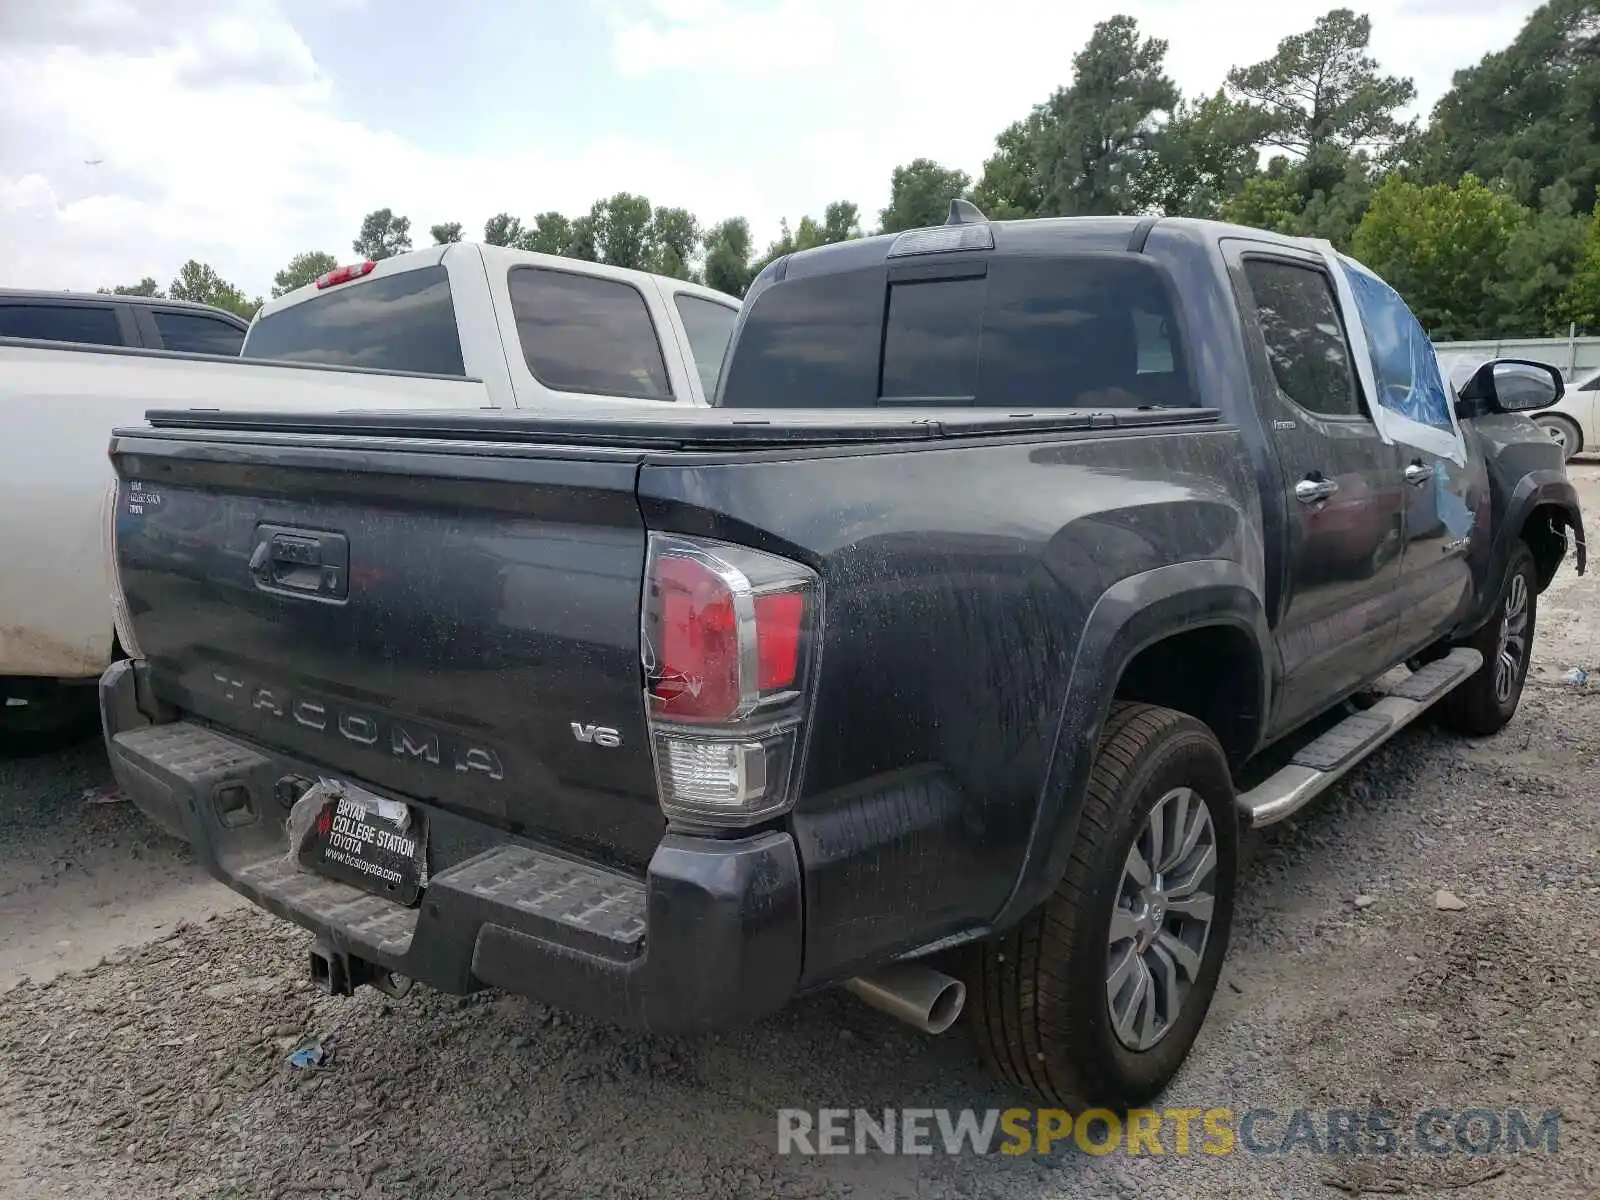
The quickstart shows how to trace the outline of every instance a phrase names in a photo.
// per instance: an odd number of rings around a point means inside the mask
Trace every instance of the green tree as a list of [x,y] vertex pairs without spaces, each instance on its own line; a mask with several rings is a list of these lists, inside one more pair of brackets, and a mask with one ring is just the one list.
[[275,274],[271,291],[272,298],[277,298],[291,291],[314,282],[320,276],[335,269],[339,264],[332,255],[319,251],[307,251],[295,255],[286,266]]
[[1306,32],[1283,38],[1272,58],[1227,72],[1227,96],[1258,123],[1261,145],[1282,151],[1292,164],[1281,175],[1299,193],[1299,232],[1330,238],[1337,245],[1347,245],[1370,200],[1374,166],[1389,166],[1416,135],[1416,126],[1399,115],[1417,95],[1409,78],[1380,74],[1378,61],[1365,52],[1373,36],[1373,21],[1346,8],[1334,8],[1318,18]]
[[108,294],[160,298],[164,298],[164,293],[160,290],[155,278],[146,276],[139,283],[132,285],[116,285],[110,288],[102,287],[96,289],[98,294]]
[[1306,164],[1275,155],[1265,171],[1245,179],[1239,191],[1220,204],[1219,215],[1225,220],[1294,236],[1325,238],[1342,251],[1350,251],[1354,233],[1366,212],[1373,192],[1370,161],[1361,153],[1347,158],[1342,178],[1333,179],[1330,186],[1316,189],[1307,198]]
[[684,208],[661,208],[654,209],[647,240],[649,244],[649,270],[659,274],[684,279],[693,278],[691,263],[701,243],[701,233],[697,219]]
[[753,246],[748,220],[741,217],[726,220],[714,226],[704,234],[703,244],[706,252],[704,273],[706,285],[735,297],[742,297],[754,276],[751,261]]
[[548,211],[535,217],[533,228],[522,232],[517,244],[520,249],[554,255],[567,255],[571,252],[573,240],[573,222],[559,212]]
[[1576,324],[1580,332],[1592,334],[1600,330],[1600,205],[1596,206],[1587,230],[1583,247],[1559,306],[1560,316]]
[[826,206],[820,229],[823,244],[833,244],[862,237],[859,207],[854,203],[846,201],[834,201]]
[[211,266],[192,259],[184,264],[168,289],[169,298],[190,301],[225,309],[247,318],[252,316],[262,303],[260,299],[251,300],[233,285],[223,280]]
[[1160,38],[1141,38],[1136,20],[1120,14],[1096,25],[1088,43],[1073,57],[1073,84],[1057,91],[1046,107],[1041,148],[1046,162],[1053,164],[1046,187],[1046,212],[1058,215],[1131,213],[1150,204],[1150,177],[1161,118],[1179,105],[1179,91],[1163,70],[1168,43]]
[[1171,118],[1152,138],[1153,153],[1147,158],[1138,191],[1151,206],[1170,216],[1217,217],[1223,204],[1235,196],[1258,174],[1258,149],[1263,131],[1258,113],[1236,103],[1220,92],[1192,101],[1180,101]]
[[430,227],[430,235],[434,238],[434,245],[442,245],[458,243],[462,240],[463,227],[460,222],[436,224]]
[[1168,195],[1176,195],[1185,183],[1164,173],[1159,151],[1163,118],[1179,106],[1179,92],[1164,70],[1167,42],[1141,36],[1136,20],[1120,14],[1096,25],[1087,44],[1073,57],[1073,80],[999,135],[995,154],[987,162],[973,198],[990,218],[1135,212],[1162,205]]
[[946,220],[950,199],[965,195],[971,181],[964,171],[946,168],[927,158],[918,158],[895,168],[891,177],[891,193],[889,205],[880,212],[881,231],[887,233],[941,224]]
[[1437,184],[1425,187],[1391,174],[1378,189],[1354,236],[1354,255],[1398,290],[1434,341],[1482,338],[1498,332],[1498,303],[1493,286],[1515,234],[1531,217],[1527,209],[1508,196],[1490,189],[1469,174],[1456,186]]
[[1046,138],[1047,106],[1036,106],[1030,115],[1006,128],[996,138],[996,153],[986,161],[981,177],[972,190],[971,199],[991,220],[1031,218],[1044,212],[1053,175],[1052,164],[1043,160],[1039,148]]
[[1378,184],[1384,178],[1376,173],[1372,162],[1364,152],[1344,157],[1339,176],[1327,175],[1323,183],[1314,187],[1307,181],[1310,169],[1306,163],[1294,164],[1287,175],[1302,196],[1307,196],[1299,216],[1296,232],[1303,236],[1326,238],[1342,251],[1349,252],[1355,231],[1364,217]]
[[651,240],[653,208],[646,197],[620,191],[608,199],[595,202],[589,215],[593,224],[594,238],[600,261],[609,265],[640,270],[647,269],[652,247]]
[[364,218],[357,237],[352,244],[354,252],[366,259],[377,261],[408,252],[412,249],[409,218],[395,216],[388,207],[372,211]]
[[1564,179],[1575,189],[1575,211],[1588,212],[1595,205],[1600,179],[1600,127],[1594,107],[1600,94],[1600,4],[1592,0],[1550,0],[1531,14],[1510,47],[1486,55],[1477,65],[1456,73],[1452,89],[1436,104],[1420,155],[1423,174],[1430,180],[1449,182],[1470,171],[1482,178],[1512,182],[1520,200],[1531,204],[1543,189]]
[[807,250],[827,244],[827,232],[822,223],[808,215],[802,217],[791,239],[791,250]]
[[[1538,210],[1513,232],[1499,270],[1490,283],[1496,301],[1498,333],[1512,337],[1564,335],[1568,330],[1568,322],[1577,318],[1569,312],[1567,296],[1583,260],[1593,221],[1586,214],[1574,212],[1575,186],[1563,179],[1541,191]],[[1585,322],[1585,328],[1595,328],[1591,322]]]
[[[808,215],[803,216],[792,230],[786,218],[780,219],[780,236],[768,246],[766,253],[751,266],[751,277],[777,258],[792,253],[862,237],[858,206],[850,202],[836,201],[827,205],[820,221]],[[945,221],[948,211],[948,198],[941,209],[936,224]]]
[[523,236],[523,230],[521,220],[507,213],[502,212],[488,219],[485,223],[483,241],[490,246],[519,247]]
[[1237,193],[1221,204],[1220,213],[1222,219],[1230,222],[1289,235],[1297,235],[1300,215],[1304,202],[1296,182],[1288,175],[1286,159],[1275,159],[1276,172],[1262,173],[1246,179]]
[[597,217],[592,212],[577,218],[571,222],[570,233],[564,253],[567,257],[594,262],[602,261]]
[[1416,98],[1411,79],[1380,75],[1378,62],[1366,53],[1371,37],[1371,18],[1340,7],[1320,17],[1309,31],[1283,38],[1272,57],[1251,66],[1234,68],[1227,75],[1227,88],[1237,102],[1255,109],[1263,122],[1263,142],[1304,160],[1314,159],[1321,148],[1332,147],[1350,154],[1360,149],[1380,153],[1403,143],[1415,133],[1413,125],[1400,119],[1397,113]]

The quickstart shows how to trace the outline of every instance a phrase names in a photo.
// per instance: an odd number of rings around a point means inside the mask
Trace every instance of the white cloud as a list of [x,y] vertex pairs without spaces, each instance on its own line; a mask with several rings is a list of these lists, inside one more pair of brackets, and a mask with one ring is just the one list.
[[175,0],[145,0],[138,15],[129,3],[58,3],[50,20],[18,21],[10,5],[0,29],[0,261],[6,265],[4,285],[81,289],[153,276],[165,284],[187,257],[199,257],[252,294],[267,294],[272,274],[298,251],[317,246],[345,258],[362,215],[382,201],[413,217],[413,240],[427,245],[429,223],[455,218],[476,229],[509,196],[537,194],[549,206],[580,212],[599,193],[643,188],[704,202],[702,212],[737,211],[757,198],[736,181],[709,180],[667,148],[612,137],[595,139],[577,158],[512,147],[503,154],[444,156],[424,152],[397,134],[366,127],[339,116],[331,83],[320,74],[307,46],[274,6],[252,0],[209,0],[206,10]]
[[[884,202],[890,168],[922,154],[976,173],[999,130],[1063,81],[1093,22],[1116,11],[1109,0],[1078,7],[1052,0],[771,0],[753,7],[728,0],[650,0],[612,28],[618,73],[667,89],[697,87],[706,111],[672,142],[622,135],[596,137],[576,156],[530,143],[470,154],[427,151],[399,132],[370,128],[341,114],[337,87],[274,0],[59,0],[0,4],[0,285],[84,288],[153,276],[166,283],[186,258],[199,257],[252,294],[267,294],[272,274],[298,251],[320,247],[343,259],[364,212],[385,202],[413,219],[413,239],[425,245],[429,223],[460,219],[470,230],[520,195],[575,215],[599,195],[627,189],[689,208],[707,221],[744,213],[761,241],[775,234],[778,217],[817,213],[830,199],[855,199],[870,222]],[[1130,5],[1148,31],[1170,37],[1169,68],[1189,92],[1215,88],[1229,64],[1267,56],[1280,36],[1309,26],[1323,0],[1249,0],[1217,20],[1197,4],[1146,0]],[[1427,102],[1447,86],[1450,71],[1509,41],[1527,8],[1479,0],[1440,37],[1428,0],[1407,0],[1409,11],[1375,12],[1375,53],[1392,68],[1415,75]],[[752,114],[770,131],[734,156],[695,137],[729,113]]]

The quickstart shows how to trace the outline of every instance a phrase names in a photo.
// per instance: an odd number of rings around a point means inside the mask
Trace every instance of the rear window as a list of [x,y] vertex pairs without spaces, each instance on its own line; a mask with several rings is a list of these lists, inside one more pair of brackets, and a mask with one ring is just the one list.
[[1029,410],[1064,407],[1195,406],[1174,311],[1163,279],[1153,265],[1131,256],[1032,258],[1002,256],[963,264],[918,264],[782,281],[760,293],[750,305],[718,404],[733,407],[870,406],[889,404],[953,404]]
[[116,311],[107,306],[0,304],[0,337],[26,338],[111,346],[123,346],[124,342]]
[[174,351],[237,357],[245,337],[245,330],[217,318],[197,314],[158,309],[151,314],[165,349]]
[[672,392],[655,327],[641,291],[627,282],[541,268],[515,267],[508,273],[508,286],[518,337],[529,370],[542,385],[555,391],[632,398],[672,400]]
[[464,377],[465,370],[447,271],[442,265],[420,268],[332,287],[320,295],[258,318],[247,335],[243,352],[245,357]]
[[738,312],[736,308],[678,292],[674,300],[690,344],[704,394],[709,397],[714,390]]

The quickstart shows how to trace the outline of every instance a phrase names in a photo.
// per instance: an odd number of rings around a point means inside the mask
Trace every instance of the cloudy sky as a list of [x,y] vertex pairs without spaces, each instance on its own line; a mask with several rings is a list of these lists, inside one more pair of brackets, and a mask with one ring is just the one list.
[[[251,294],[266,294],[273,273],[296,251],[321,248],[346,259],[362,214],[383,205],[411,218],[418,245],[433,222],[462,221],[471,234],[494,212],[585,211],[594,198],[627,189],[713,220],[745,214],[763,243],[789,220],[841,197],[876,215],[894,165],[922,155],[977,173],[998,131],[1069,78],[1070,61],[1095,22],[1122,10],[1171,43],[1167,68],[1188,93],[1214,90],[1230,65],[1268,57],[1280,37],[1306,28],[1331,0],[1081,0],[429,0],[0,0],[0,285],[82,289],[153,275],[165,284],[189,256],[207,261]],[[1533,0],[1391,0],[1372,6],[1375,53],[1388,69],[1414,77],[1424,111],[1449,84],[1451,73],[1512,39]]]

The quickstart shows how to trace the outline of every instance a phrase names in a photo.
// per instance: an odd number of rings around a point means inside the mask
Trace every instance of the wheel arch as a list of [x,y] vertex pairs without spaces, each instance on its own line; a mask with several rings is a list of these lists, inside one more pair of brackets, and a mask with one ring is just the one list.
[[1586,557],[1582,536],[1581,518],[1576,508],[1568,508],[1560,503],[1536,500],[1520,525],[1519,538],[1528,545],[1533,554],[1538,574],[1538,589],[1541,593],[1548,588],[1568,549],[1566,530],[1571,527],[1578,535],[1579,573],[1584,571]]
[[1490,550],[1470,618],[1462,622],[1459,637],[1477,630],[1491,616],[1516,542],[1527,542],[1534,553],[1539,570],[1539,591],[1545,591],[1569,548],[1569,536],[1576,553],[1576,571],[1583,575],[1587,560],[1582,515],[1575,489],[1563,467],[1526,472],[1517,482],[1494,531]]
[[[1033,824],[1012,891],[991,925],[1001,930],[1021,919],[1049,894],[1070,853],[1096,748],[1114,702],[1136,700],[1185,711],[1211,726],[1232,763],[1238,764],[1259,746],[1270,710],[1272,678],[1268,648],[1271,644],[1260,587],[1238,562],[1210,558],[1173,564],[1128,577],[1106,591],[1091,610],[1076,654],[1048,768],[1038,796]],[[1218,671],[1228,684],[1218,688]]]

